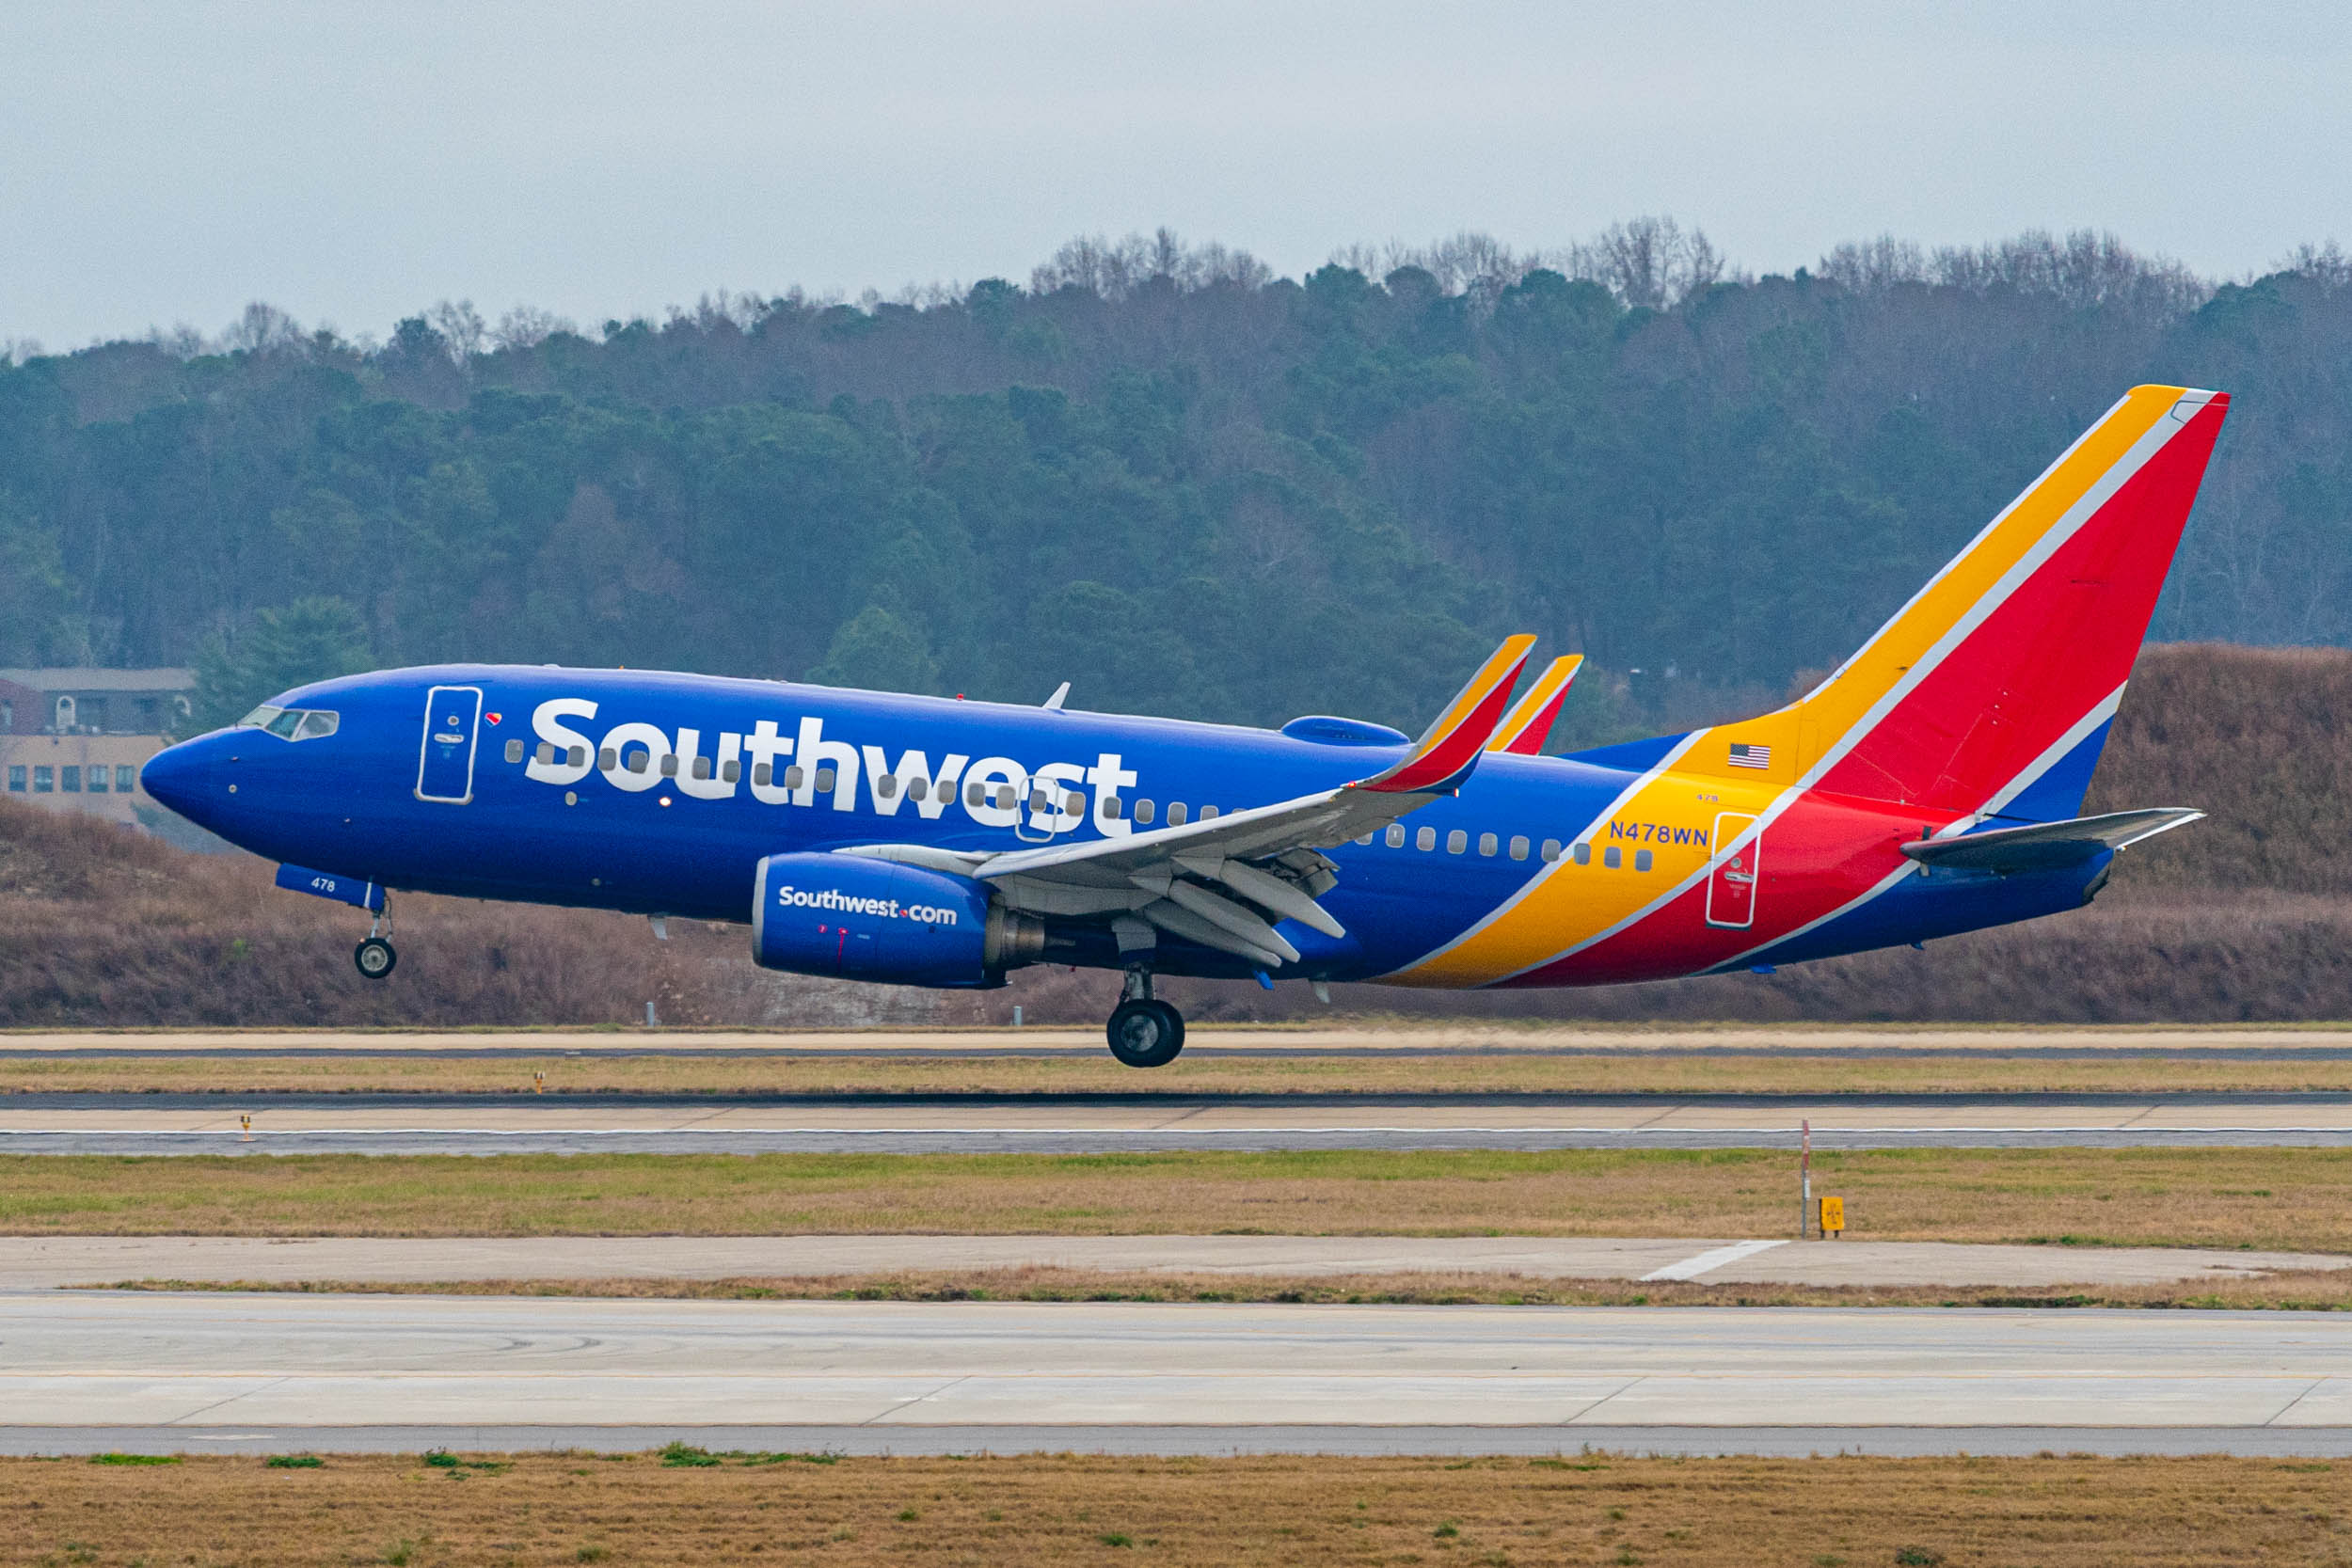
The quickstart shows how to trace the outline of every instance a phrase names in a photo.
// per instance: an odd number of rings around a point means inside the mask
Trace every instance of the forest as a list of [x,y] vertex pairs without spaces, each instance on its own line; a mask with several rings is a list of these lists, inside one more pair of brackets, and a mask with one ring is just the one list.
[[0,357],[0,663],[197,664],[213,721],[294,681],[360,668],[465,659],[658,667],[1030,701],[1072,679],[1072,705],[1258,723],[1334,711],[1417,729],[1500,633],[1527,629],[1592,661],[1558,743],[1588,742],[1772,700],[1848,652],[2131,384],[2164,379],[2229,389],[2235,406],[2156,621],[2156,638],[2273,644],[2352,644],[2352,259],[2308,246],[2262,278],[2217,282],[2091,232],[1931,251],[1892,238],[1839,246],[1788,277],[1739,273],[1696,231],[1653,218],[1555,253],[1517,254],[1483,237],[1343,253],[1302,278],[1279,277],[1244,252],[1158,236],[1073,241],[1028,277],[856,299],[739,295],[588,328],[520,307],[492,325],[462,301],[425,309],[379,341],[309,327],[259,304],[217,340],[184,329],[47,355],[19,343]]

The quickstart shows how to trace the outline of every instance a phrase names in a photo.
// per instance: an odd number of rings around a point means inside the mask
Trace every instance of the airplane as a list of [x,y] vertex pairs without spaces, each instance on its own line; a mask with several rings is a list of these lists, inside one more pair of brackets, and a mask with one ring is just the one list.
[[990,988],[1034,962],[1097,968],[1121,976],[1105,1037],[1120,1063],[1157,1068],[1183,1050],[1184,1018],[1152,991],[1155,974],[1388,984],[1456,989],[1586,986],[1732,973],[1933,939],[2081,907],[2104,887],[2121,850],[2203,815],[2179,806],[2077,815],[2228,408],[2225,393],[2148,385],[2132,389],[1809,695],[1758,717],[1556,757],[1539,754],[1576,667],[1564,659],[1505,712],[1534,638],[1506,640],[1418,737],[1359,719],[1304,716],[1277,731],[1068,710],[1067,684],[1042,707],[658,672],[456,663],[324,680],[274,697],[236,725],[173,745],[145,765],[145,787],[178,814],[280,865],[278,885],[355,905],[375,917],[354,962],[373,981],[394,972],[389,893],[417,891],[748,925],[752,958],[770,969],[933,988]]

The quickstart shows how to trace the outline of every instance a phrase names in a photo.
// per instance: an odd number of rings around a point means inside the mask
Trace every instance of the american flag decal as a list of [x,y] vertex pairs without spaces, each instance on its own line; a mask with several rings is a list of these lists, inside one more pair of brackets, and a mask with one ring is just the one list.
[[1728,750],[1728,761],[1731,766],[1759,769],[1769,768],[1772,761],[1772,748],[1768,745],[1746,743],[1731,743]]

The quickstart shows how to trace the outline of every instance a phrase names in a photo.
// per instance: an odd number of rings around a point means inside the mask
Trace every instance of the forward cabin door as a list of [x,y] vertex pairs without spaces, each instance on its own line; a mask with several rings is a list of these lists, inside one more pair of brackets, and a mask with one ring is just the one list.
[[436,687],[429,691],[424,718],[419,777],[415,792],[421,800],[460,804],[469,802],[484,693],[476,687]]
[[1718,852],[1708,881],[1706,918],[1709,926],[1727,928],[1746,928],[1754,923],[1759,866],[1760,834],[1724,851],[1757,821],[1754,815],[1724,813],[1715,818],[1713,842]]

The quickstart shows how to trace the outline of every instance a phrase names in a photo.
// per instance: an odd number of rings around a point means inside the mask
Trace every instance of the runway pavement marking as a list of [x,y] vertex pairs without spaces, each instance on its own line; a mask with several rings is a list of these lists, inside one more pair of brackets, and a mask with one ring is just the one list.
[[1762,1252],[1787,1244],[1787,1238],[1764,1240],[1748,1240],[1707,1250],[1639,1276],[1643,1282],[1687,1280]]

